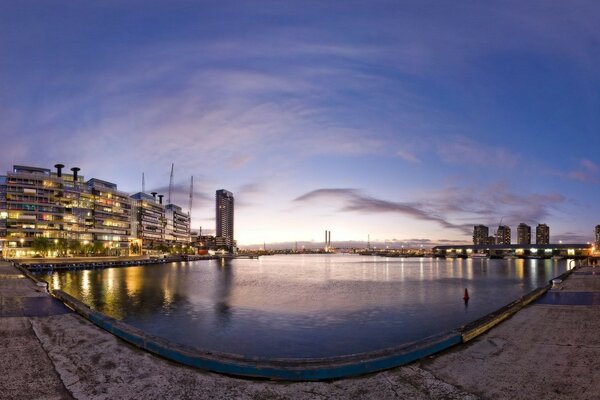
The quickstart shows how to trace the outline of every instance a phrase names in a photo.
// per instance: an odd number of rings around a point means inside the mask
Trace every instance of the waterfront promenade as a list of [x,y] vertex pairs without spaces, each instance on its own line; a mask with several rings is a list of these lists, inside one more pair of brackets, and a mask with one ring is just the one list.
[[558,287],[495,328],[470,342],[416,363],[363,377],[329,382],[288,383],[241,379],[200,371],[172,363],[128,345],[62,306],[58,301],[39,291],[34,283],[9,264],[0,262],[0,375],[0,398],[13,399],[30,398],[51,399],[74,398],[80,399],[161,398],[316,399],[340,398],[349,399],[465,399],[488,398],[525,399],[534,398],[599,399],[600,386],[600,270],[587,267],[578,269]]

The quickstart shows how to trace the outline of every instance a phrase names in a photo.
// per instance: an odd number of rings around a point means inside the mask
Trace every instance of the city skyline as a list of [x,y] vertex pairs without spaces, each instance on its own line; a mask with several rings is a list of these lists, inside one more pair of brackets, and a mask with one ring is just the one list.
[[534,227],[543,222],[552,228],[552,241],[588,242],[594,240],[594,228],[600,221],[600,206],[597,201],[600,167],[594,149],[600,145],[598,47],[600,6],[592,2],[553,5],[511,2],[502,5],[387,2],[330,4],[262,2],[236,5],[153,2],[96,4],[19,2],[0,4],[0,87],[0,171],[9,171],[13,164],[49,167],[57,163],[80,168],[83,175],[118,183],[120,191],[140,192],[144,173],[147,192],[167,193],[171,163],[175,164],[174,202],[186,209],[190,176],[195,176],[192,230],[214,228],[214,190],[227,187],[236,197],[235,236],[240,246],[266,243],[321,242],[323,229],[331,230],[335,241],[370,241],[382,243],[471,243],[474,225],[499,226],[499,220],[515,229],[522,222]]

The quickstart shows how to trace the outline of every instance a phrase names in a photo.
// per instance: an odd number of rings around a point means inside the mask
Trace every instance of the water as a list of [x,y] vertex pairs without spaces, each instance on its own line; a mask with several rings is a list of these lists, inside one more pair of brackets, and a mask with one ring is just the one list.
[[[566,270],[567,260],[482,260],[406,259],[351,255],[282,255],[262,257],[258,260],[202,261],[54,273],[47,277],[53,288],[63,290],[97,310],[158,336],[193,347],[214,351],[264,357],[324,357],[370,351],[398,345],[450,330],[480,317],[543,285]],[[471,297],[467,307],[462,298],[466,287]]]

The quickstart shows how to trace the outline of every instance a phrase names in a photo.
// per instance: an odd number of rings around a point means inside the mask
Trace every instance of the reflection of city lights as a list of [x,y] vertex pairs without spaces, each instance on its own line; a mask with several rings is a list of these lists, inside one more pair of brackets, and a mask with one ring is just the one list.
[[53,284],[53,290],[59,290],[60,288],[60,281],[58,275],[58,273],[54,273],[52,278]]
[[82,296],[85,300],[89,296],[91,287],[90,282],[90,277],[91,271],[89,270],[86,270],[82,271]]

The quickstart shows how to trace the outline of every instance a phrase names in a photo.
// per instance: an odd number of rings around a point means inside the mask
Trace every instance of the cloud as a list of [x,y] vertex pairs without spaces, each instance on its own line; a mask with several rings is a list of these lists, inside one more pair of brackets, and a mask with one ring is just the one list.
[[518,164],[519,159],[514,152],[500,146],[489,146],[484,144],[460,135],[454,135],[439,141],[436,147],[436,152],[443,161],[454,164],[462,164],[487,167],[492,168],[500,167],[505,168],[512,168]]
[[556,192],[544,193],[530,193],[519,191],[511,191],[505,182],[498,182],[485,186],[454,186],[430,192],[422,202],[426,207],[434,209],[442,215],[450,215],[457,219],[475,224],[484,224],[494,226],[502,219],[504,224],[515,225],[521,222],[535,224],[543,222],[550,217],[552,211],[567,201],[566,197]]
[[600,167],[594,162],[586,158],[579,160],[575,166],[571,165],[571,168],[568,168],[566,172],[552,168],[548,168],[546,173],[551,176],[559,177],[564,179],[581,182],[589,184],[600,184]]
[[420,163],[421,161],[417,156],[412,153],[405,150],[398,150],[396,154],[401,158],[406,161],[413,163]]
[[599,168],[597,164],[592,161],[588,159],[582,159],[579,163],[578,168],[572,170],[567,173],[562,173],[560,172],[556,173],[560,176],[573,180],[581,181],[582,182],[596,184],[600,183],[600,177],[598,176]]
[[465,234],[472,228],[468,225],[464,225],[455,224],[439,216],[422,209],[416,204],[389,201],[364,195],[358,189],[320,189],[314,190],[296,198],[293,202],[304,202],[316,200],[339,201],[339,211],[346,212],[379,213],[396,213],[420,220],[436,222],[445,228],[458,230]]
[[435,222],[443,228],[458,231],[466,235],[471,235],[473,225],[482,224],[494,226],[502,219],[504,224],[515,225],[522,222],[534,225],[545,221],[550,215],[552,210],[566,201],[565,197],[557,193],[540,194],[536,193],[511,193],[503,182],[480,189],[468,187],[455,187],[429,192],[425,198],[409,202],[396,202],[372,197],[364,194],[359,189],[345,188],[326,188],[314,190],[297,197],[294,202],[299,203],[313,201],[334,204],[340,212],[357,212],[373,214],[384,213],[396,213],[417,220]]

